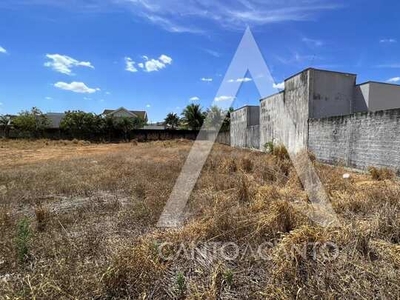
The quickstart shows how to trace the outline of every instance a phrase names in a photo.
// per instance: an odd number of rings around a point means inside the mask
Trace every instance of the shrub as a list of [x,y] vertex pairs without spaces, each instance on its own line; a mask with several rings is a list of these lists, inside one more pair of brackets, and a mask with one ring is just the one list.
[[233,282],[233,274],[232,270],[229,269],[224,272],[224,279],[226,283],[229,287],[232,286]]
[[281,145],[278,145],[273,147],[273,151],[272,153],[276,158],[280,160],[284,160],[289,159],[289,154],[285,146]]
[[178,272],[176,280],[176,284],[179,295],[183,295],[185,290],[185,278],[183,274],[184,273]]
[[266,152],[269,153],[271,153],[272,154],[274,150],[274,143],[272,141],[268,141],[270,142],[265,143],[264,147]]
[[383,168],[369,167],[369,169],[368,170],[371,175],[373,180],[379,180],[377,181],[388,180],[393,179],[395,176],[395,172],[387,168]]
[[243,171],[249,173],[251,172],[253,168],[253,164],[252,160],[247,157],[245,157],[241,159],[241,167]]
[[46,115],[42,113],[43,112],[34,106],[30,111],[23,111],[19,113],[19,114],[13,121],[14,126],[19,130],[24,133],[28,133],[32,137],[36,138],[42,136],[44,131],[49,125],[50,121]]
[[289,159],[289,154],[285,146],[281,144],[277,145],[273,143],[275,142],[270,141],[270,142],[265,143],[264,147],[266,152],[273,155],[274,156],[280,160]]
[[40,231],[44,231],[48,222],[49,218],[49,210],[41,205],[35,208],[35,215],[37,223],[37,230]]

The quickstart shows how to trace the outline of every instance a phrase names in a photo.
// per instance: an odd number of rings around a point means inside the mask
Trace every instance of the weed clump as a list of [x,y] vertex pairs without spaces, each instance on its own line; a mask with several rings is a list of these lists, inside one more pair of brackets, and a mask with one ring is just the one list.
[[391,170],[387,168],[383,168],[369,167],[368,170],[373,180],[383,181],[384,180],[392,180],[394,177],[395,179],[395,173]]
[[16,240],[15,239],[17,254],[18,260],[22,263],[28,260],[29,256],[29,242],[31,235],[30,226],[29,222],[27,218],[23,218],[23,219],[19,221],[17,225],[17,229]]
[[49,210],[45,207],[41,205],[35,208],[35,215],[37,223],[37,230],[40,231],[44,231],[46,227],[49,220],[50,216]]

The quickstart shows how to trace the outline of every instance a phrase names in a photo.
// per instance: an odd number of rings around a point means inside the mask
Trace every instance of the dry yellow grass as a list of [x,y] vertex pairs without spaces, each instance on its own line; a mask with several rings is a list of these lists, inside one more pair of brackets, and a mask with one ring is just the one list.
[[[0,141],[0,299],[160,299],[173,298],[202,299],[301,299],[320,298],[337,299],[366,298],[396,299],[400,297],[399,279],[400,275],[400,184],[392,177],[388,180],[373,180],[371,175],[351,174],[351,179],[342,179],[345,169],[314,164],[343,226],[339,228],[322,228],[314,224],[295,208],[308,204],[308,199],[287,157],[235,149],[220,145],[215,146],[192,193],[187,210],[188,222],[178,230],[162,230],[154,227],[191,147],[190,141],[163,141],[147,143],[107,144],[94,145],[82,142],[24,141]],[[213,251],[212,246],[235,242],[241,254],[234,260],[228,260],[219,252]],[[183,245],[197,249],[193,257],[181,250]],[[21,259],[19,252],[21,245],[27,247],[27,254]],[[256,251],[260,245],[267,245],[263,250],[264,260]],[[29,222],[29,234],[22,232],[24,222]]]

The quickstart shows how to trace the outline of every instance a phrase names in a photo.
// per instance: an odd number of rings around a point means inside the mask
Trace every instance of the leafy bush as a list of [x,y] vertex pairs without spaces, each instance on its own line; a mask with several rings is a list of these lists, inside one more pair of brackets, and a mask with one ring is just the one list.
[[272,154],[274,150],[274,143],[272,141],[268,141],[270,142],[265,143],[264,148],[267,153],[271,153]]
[[13,121],[13,123],[16,128],[24,133],[28,133],[33,137],[37,138],[43,135],[44,130],[50,125],[50,122],[46,115],[42,113],[41,109],[34,107],[29,111],[22,111]]

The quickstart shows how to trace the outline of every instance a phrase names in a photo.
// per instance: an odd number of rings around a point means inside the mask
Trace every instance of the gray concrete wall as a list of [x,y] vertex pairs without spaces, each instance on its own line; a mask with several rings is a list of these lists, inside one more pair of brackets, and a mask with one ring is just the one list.
[[399,170],[400,164],[400,109],[395,109],[391,110],[365,113],[358,113],[346,116],[334,117],[322,119],[311,119],[309,122],[309,149],[314,152],[317,158],[328,163],[333,163],[342,162],[349,166],[364,169],[370,166],[374,166],[387,167]]
[[363,85],[359,85],[355,86],[354,94],[353,107],[353,113],[360,112],[367,112],[368,110],[369,97],[370,85],[368,84],[361,84]]
[[246,139],[246,148],[255,149],[260,149],[260,127],[259,125],[255,125],[247,128]]
[[259,148],[259,130],[260,108],[259,106],[245,106],[231,113],[230,136],[230,140],[231,146],[235,147],[244,148]]
[[265,150],[265,144],[269,142],[279,143],[283,143],[288,138],[284,135],[286,131],[281,129],[283,129],[281,120],[282,120],[283,113],[284,97],[284,91],[261,100],[260,103],[260,150]]
[[369,100],[368,105],[369,111],[375,112],[373,111],[386,110],[391,109],[400,108],[400,86],[398,85],[389,84],[373,82],[369,82],[370,89]]
[[335,116],[346,115],[352,113],[352,108],[355,83],[356,83],[356,75],[343,73],[310,69],[310,109],[309,118],[321,118]]
[[[400,107],[400,86],[376,83],[371,83],[355,86],[356,76],[351,74],[308,69],[285,80],[285,91],[260,100],[260,107],[245,107],[232,113],[230,134],[232,146],[246,148],[258,148],[264,151],[264,145],[268,142],[283,144],[291,151],[297,151],[307,147],[315,153],[318,159],[330,163],[339,163],[358,168],[365,168],[369,166],[378,166],[396,168],[400,168],[400,109],[371,112],[366,111],[396,107]],[[259,108],[259,116],[257,120],[257,112]]]
[[238,109],[231,113],[230,134],[230,138],[231,146],[236,147],[245,148],[246,146],[246,141],[247,119],[247,109],[245,106],[244,108]]
[[304,149],[307,145],[309,109],[310,79],[310,70],[307,70],[295,75],[285,81],[285,91],[271,96],[261,100],[260,123],[260,149],[264,150],[266,142],[272,142],[276,144],[282,144],[292,151],[296,151]]
[[290,117],[283,117],[284,126],[282,130],[284,131],[284,145],[290,150],[302,149],[302,148],[306,147],[308,138],[308,120],[310,111],[309,109],[310,87],[310,75],[312,70],[308,69],[286,80],[285,79],[284,105],[285,115]]

